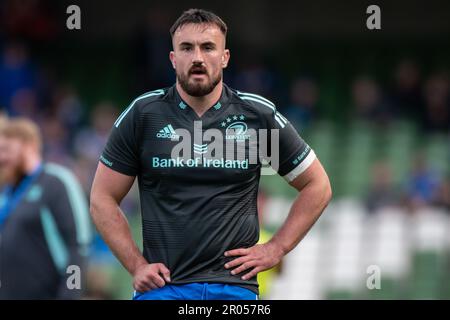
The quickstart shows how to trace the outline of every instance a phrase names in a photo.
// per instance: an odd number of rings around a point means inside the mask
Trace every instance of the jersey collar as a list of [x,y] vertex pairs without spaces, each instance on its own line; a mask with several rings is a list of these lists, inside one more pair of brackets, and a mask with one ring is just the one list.
[[228,105],[231,98],[231,89],[227,85],[223,83],[223,87],[222,91],[221,96],[218,101],[214,104],[200,117],[196,113],[193,108],[188,105],[181,97],[178,92],[175,85],[172,86],[170,90],[170,95],[172,95],[176,107],[179,111],[189,115],[195,120],[202,120],[208,118],[213,118],[224,111]]

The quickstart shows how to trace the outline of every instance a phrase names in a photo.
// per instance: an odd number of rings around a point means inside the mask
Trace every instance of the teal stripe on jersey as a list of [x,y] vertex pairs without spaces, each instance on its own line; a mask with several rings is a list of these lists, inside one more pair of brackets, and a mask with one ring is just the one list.
[[45,168],[45,172],[60,179],[65,186],[72,210],[76,227],[77,237],[77,242],[81,245],[86,247],[90,243],[92,235],[90,219],[89,218],[89,212],[87,202],[83,191],[79,183],[71,172],[67,169],[61,166],[54,164],[46,164]]
[[164,90],[160,89],[158,90],[152,91],[143,95],[140,96],[133,101],[122,113],[118,118],[114,124],[116,128],[117,127],[118,127],[121,122],[130,110],[132,109],[136,102],[140,100],[151,96],[155,96],[164,94]]
[[64,273],[69,261],[69,255],[67,247],[58,229],[57,225],[51,211],[45,207],[40,209],[40,218],[45,238],[51,255],[53,260],[56,267],[60,273]]

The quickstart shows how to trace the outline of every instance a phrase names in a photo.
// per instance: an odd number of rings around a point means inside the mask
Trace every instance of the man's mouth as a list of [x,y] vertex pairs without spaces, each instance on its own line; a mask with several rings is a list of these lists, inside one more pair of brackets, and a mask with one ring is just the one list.
[[206,70],[198,68],[194,69],[191,69],[190,74],[191,75],[202,75],[206,74]]

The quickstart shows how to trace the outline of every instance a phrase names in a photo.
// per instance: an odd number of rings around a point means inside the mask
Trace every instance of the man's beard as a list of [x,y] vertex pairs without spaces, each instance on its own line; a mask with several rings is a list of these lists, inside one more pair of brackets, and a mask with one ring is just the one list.
[[22,169],[21,165],[17,164],[13,164],[15,165],[7,165],[0,167],[0,178],[1,182],[8,184],[15,185],[22,179],[25,174],[24,170]]
[[[200,82],[196,82],[194,83],[189,81],[191,73],[191,69],[187,74],[176,73],[177,79],[181,87],[185,92],[191,96],[197,97],[201,97],[207,95],[213,91],[215,87],[219,84],[222,79],[222,75],[221,72],[214,78],[210,82],[209,79],[204,83]],[[206,75],[206,70],[205,73]]]

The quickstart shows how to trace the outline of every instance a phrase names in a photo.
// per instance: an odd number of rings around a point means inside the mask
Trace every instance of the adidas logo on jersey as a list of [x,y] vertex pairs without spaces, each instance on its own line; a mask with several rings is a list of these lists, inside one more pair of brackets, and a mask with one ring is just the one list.
[[179,135],[177,135],[171,124],[168,124],[156,134],[157,139],[158,138],[165,139],[170,139],[177,140],[179,139]]

